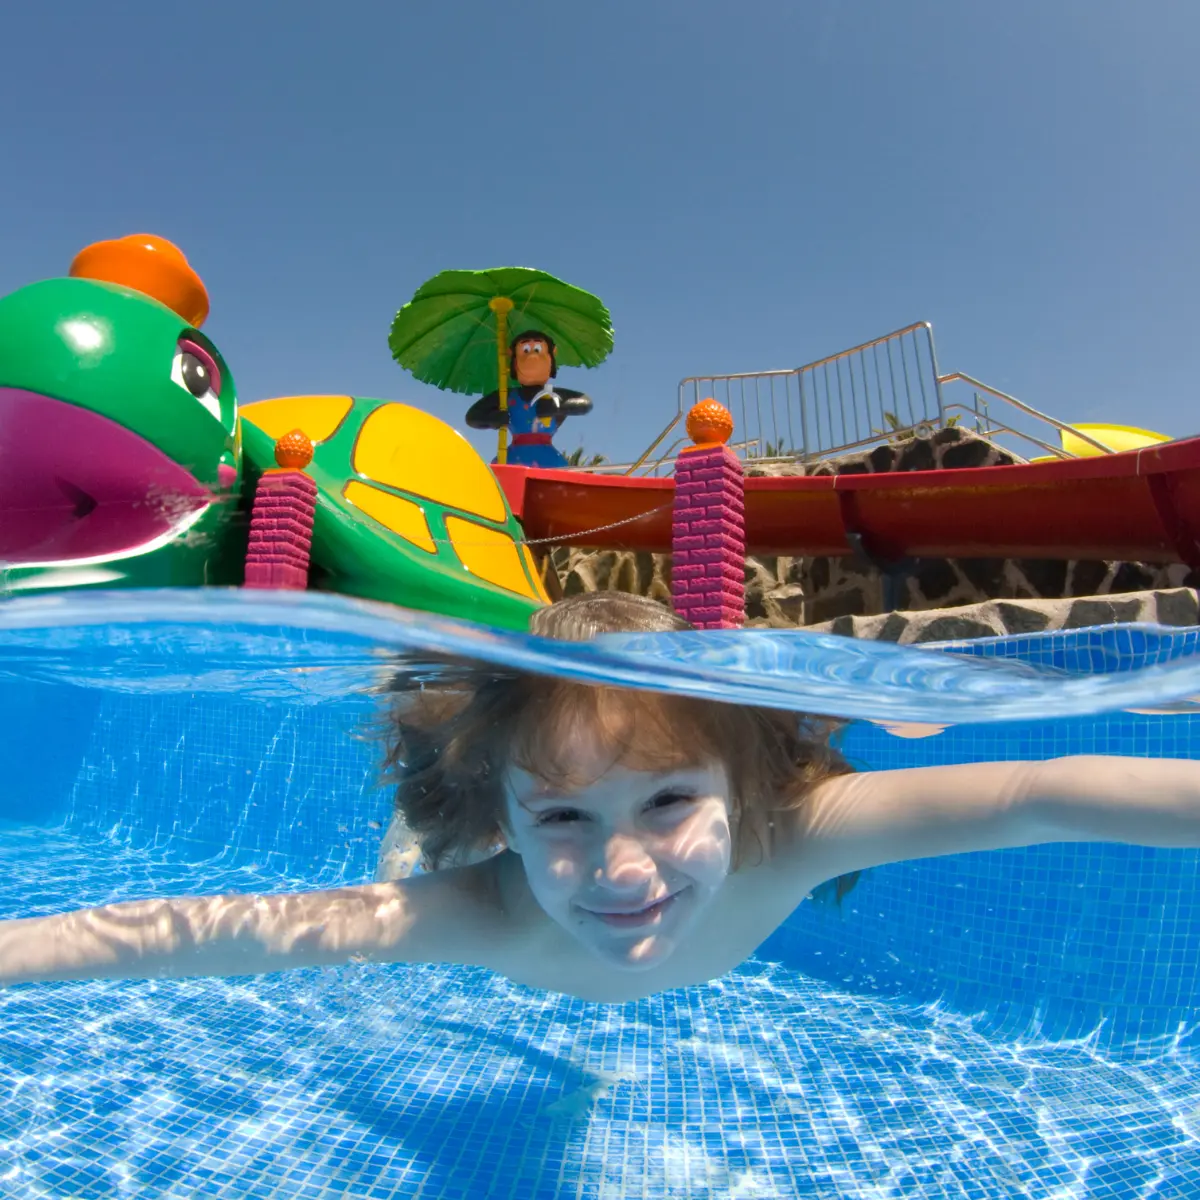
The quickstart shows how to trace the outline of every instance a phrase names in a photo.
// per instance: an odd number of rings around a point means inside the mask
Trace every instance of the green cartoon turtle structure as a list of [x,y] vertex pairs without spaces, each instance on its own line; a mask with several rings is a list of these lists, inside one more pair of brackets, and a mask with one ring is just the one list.
[[140,235],[89,246],[73,262],[70,277],[34,283],[0,299],[0,406],[6,435],[0,442],[0,560],[4,592],[10,595],[70,588],[242,585],[256,489],[279,473],[275,447],[284,436],[300,430],[311,445],[311,527],[305,529],[308,586],[522,630],[546,598],[535,564],[493,473],[456,430],[419,409],[393,402],[344,396],[286,397],[239,406],[232,374],[215,344],[199,330],[209,310],[206,289],[177,248],[162,239]]

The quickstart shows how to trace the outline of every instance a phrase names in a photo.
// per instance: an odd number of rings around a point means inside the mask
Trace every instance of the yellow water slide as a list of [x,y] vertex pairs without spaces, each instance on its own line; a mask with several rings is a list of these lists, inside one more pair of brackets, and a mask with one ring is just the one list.
[[[1132,426],[1098,423],[1075,423],[1072,428],[1089,436],[1115,452],[1137,449],[1171,440],[1168,436]],[[1078,457],[1099,456],[1103,451],[1066,430],[1061,430],[1062,449],[1069,454]]]

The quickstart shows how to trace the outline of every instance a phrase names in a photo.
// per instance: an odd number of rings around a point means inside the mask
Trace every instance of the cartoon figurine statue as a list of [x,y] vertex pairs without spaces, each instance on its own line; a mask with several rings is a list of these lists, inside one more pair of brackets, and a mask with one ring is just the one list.
[[589,413],[593,402],[580,392],[551,385],[558,365],[592,368],[603,362],[614,347],[610,312],[596,296],[542,271],[525,267],[500,267],[479,271],[445,270],[425,282],[394,317],[388,340],[393,358],[419,380],[453,392],[476,396],[496,387],[470,408],[465,419],[472,428],[497,430],[497,464],[554,468],[568,465],[553,445],[553,434],[568,416]]
[[493,391],[472,405],[466,416],[467,425],[477,429],[508,429],[512,436],[506,460],[512,465],[551,468],[566,466],[568,461],[552,443],[553,435],[567,417],[586,415],[592,408],[592,400],[584,393],[550,384],[557,371],[554,340],[541,331],[527,331],[514,338],[510,345],[510,371],[518,386],[509,390],[506,409],[500,409],[500,391]]

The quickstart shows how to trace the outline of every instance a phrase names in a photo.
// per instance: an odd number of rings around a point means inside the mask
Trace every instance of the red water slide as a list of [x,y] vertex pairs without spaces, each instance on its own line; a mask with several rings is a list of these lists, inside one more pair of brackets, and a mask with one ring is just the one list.
[[[851,554],[856,543],[878,561],[897,561],[907,557],[1009,557],[1181,562],[1200,569],[1200,436],[1112,455],[1024,465],[901,473],[747,479],[745,500],[747,553],[838,556]],[[672,480],[498,466],[493,468],[529,539],[595,547],[665,552],[671,549]]]

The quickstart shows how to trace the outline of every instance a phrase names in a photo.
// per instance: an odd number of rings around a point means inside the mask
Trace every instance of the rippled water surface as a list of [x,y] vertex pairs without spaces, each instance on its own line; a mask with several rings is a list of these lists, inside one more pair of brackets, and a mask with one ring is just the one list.
[[[793,631],[759,629],[644,635],[610,635],[588,643],[559,643],[329,594],[210,591],[132,591],[78,596],[62,595],[7,601],[0,613],[0,665],[11,677],[83,684],[109,689],[142,692],[195,691],[322,702],[376,681],[382,666],[401,657],[416,669],[424,655],[460,655],[511,669],[859,719],[902,720],[950,724],[963,720],[967,704],[972,723],[1101,713],[1115,709],[1173,704],[1179,711],[1200,711],[1200,668],[1195,633],[1126,626],[1118,640],[1094,647],[1087,670],[1064,670],[1038,660],[1038,653],[981,660],[964,645],[947,652]],[[1052,645],[1053,635],[1007,641]],[[1130,667],[1130,647],[1136,645],[1137,668]]]

